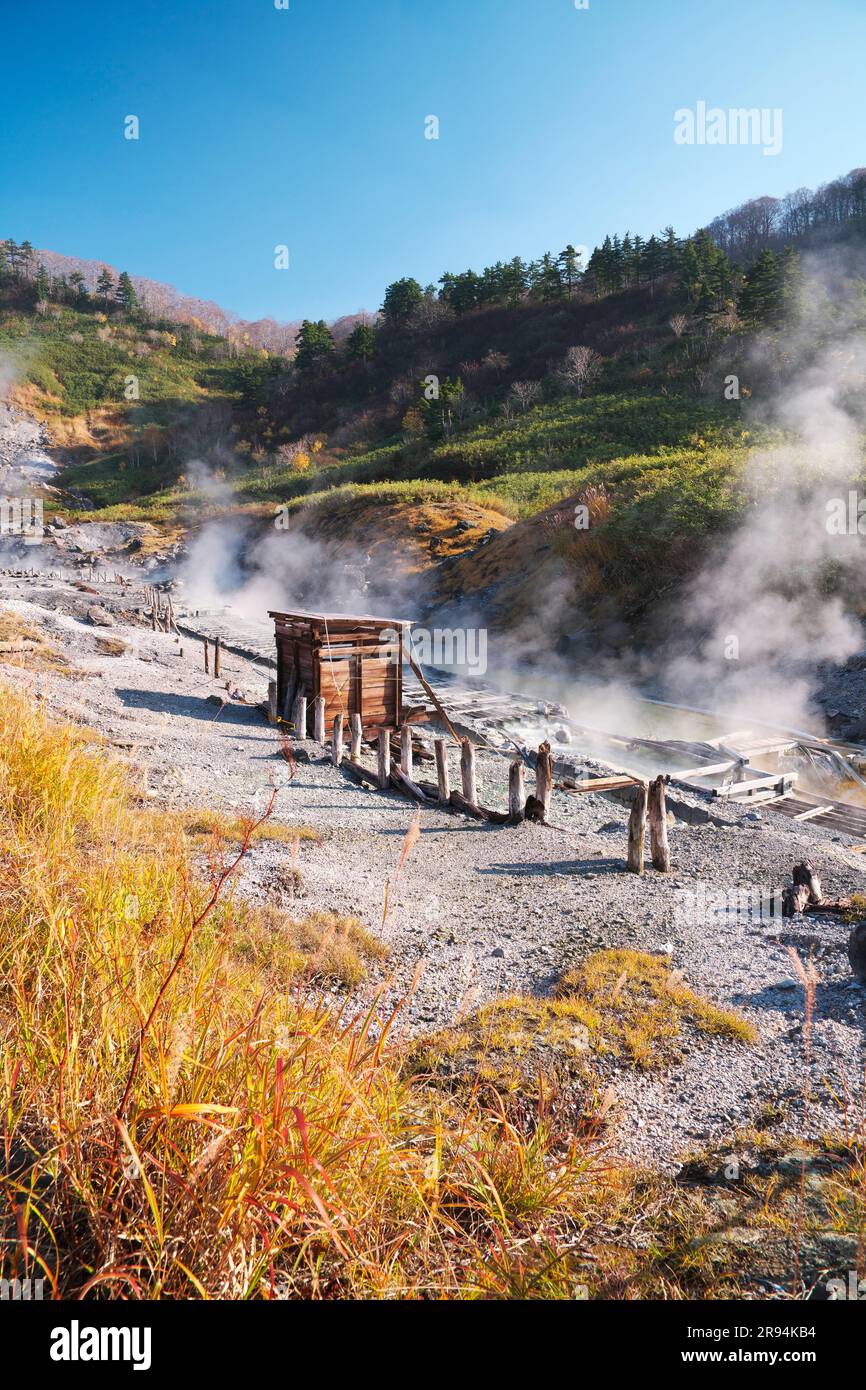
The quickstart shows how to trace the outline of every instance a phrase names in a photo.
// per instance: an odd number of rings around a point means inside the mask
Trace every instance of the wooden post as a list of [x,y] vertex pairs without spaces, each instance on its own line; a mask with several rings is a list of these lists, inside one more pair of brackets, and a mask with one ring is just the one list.
[[648,795],[648,812],[651,848],[651,855],[653,867],[662,872],[669,872],[671,868],[671,859],[668,841],[665,787],[665,778],[660,775],[650,783]]
[[390,785],[390,767],[391,763],[390,748],[390,740],[392,729],[381,726],[378,737],[378,779],[380,788],[384,790]]
[[[221,639],[218,635],[215,639],[214,650],[214,675],[217,680],[220,676],[221,664]],[[276,696],[275,694],[274,704],[275,718],[276,716]]]
[[525,795],[525,779],[524,764],[522,759],[518,758],[511,762],[509,770],[509,815],[516,820],[524,819]]
[[450,798],[450,790],[449,773],[447,757],[447,741],[443,738],[435,738],[435,752],[438,786],[438,797],[441,802],[448,802]]
[[411,780],[414,775],[412,737],[411,725],[404,725],[400,731],[401,751],[400,767],[405,776]]
[[476,779],[475,756],[475,747],[469,738],[463,738],[461,748],[461,772],[463,795],[473,806],[478,804]]
[[307,735],[306,729],[307,719],[307,700],[304,688],[300,687],[295,699],[292,719],[295,729],[296,737],[300,739],[306,739]]
[[553,781],[553,759],[549,742],[543,742],[538,748],[536,767],[536,798],[544,806],[544,820],[549,819]]
[[353,713],[350,717],[351,739],[351,761],[358,762],[360,758],[363,733],[361,715],[358,713]]
[[276,723],[277,717],[277,688],[276,681],[270,681],[268,685],[268,718],[270,723]]
[[324,744],[326,739],[325,722],[326,702],[325,697],[320,696],[315,698],[314,707],[314,737],[317,742]]
[[297,670],[293,669],[287,681],[284,699],[284,712],[283,717],[289,722],[292,717],[293,707],[298,685],[298,677]]
[[343,759],[343,718],[342,714],[337,714],[334,719],[333,724],[332,751],[332,759],[334,766],[339,768]]
[[204,666],[205,674],[209,676],[210,672],[209,642],[207,638],[203,638]]
[[646,783],[641,782],[636,785],[628,826],[628,845],[627,868],[632,872],[642,875],[644,868],[644,844],[647,814],[648,789]]

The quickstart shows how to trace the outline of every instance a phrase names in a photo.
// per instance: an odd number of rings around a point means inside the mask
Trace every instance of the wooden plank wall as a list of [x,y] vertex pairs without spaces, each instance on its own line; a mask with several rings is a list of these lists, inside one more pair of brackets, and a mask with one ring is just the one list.
[[402,669],[400,661],[392,661],[393,650],[380,639],[381,624],[362,625],[355,619],[301,619],[288,616],[275,618],[276,643],[278,654],[278,708],[282,709],[288,684],[295,670],[307,691],[310,709],[315,698],[323,696],[326,702],[326,724],[331,728],[334,715],[360,713],[365,731],[382,726],[399,727],[402,698]]

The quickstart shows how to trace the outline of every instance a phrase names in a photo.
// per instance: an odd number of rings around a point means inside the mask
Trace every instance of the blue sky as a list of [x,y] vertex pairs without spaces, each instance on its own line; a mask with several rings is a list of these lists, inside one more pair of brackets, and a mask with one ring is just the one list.
[[[608,231],[651,233],[669,222],[685,233],[746,198],[818,183],[866,163],[866,108],[863,101],[866,0],[590,0],[589,10],[576,10],[573,0],[292,0],[286,12],[269,0],[43,1],[6,8],[1,26],[6,58],[0,97],[0,234],[69,254],[97,258],[221,303],[249,318],[327,317],[379,306],[386,283],[405,274],[435,282],[441,273],[598,241]],[[775,158],[752,146],[676,146],[673,137],[675,109],[709,105],[782,108],[785,144]],[[140,117],[140,141],[123,139],[124,116]],[[290,270],[275,271],[273,247],[290,246]],[[439,117],[440,140],[424,140],[424,119]]]

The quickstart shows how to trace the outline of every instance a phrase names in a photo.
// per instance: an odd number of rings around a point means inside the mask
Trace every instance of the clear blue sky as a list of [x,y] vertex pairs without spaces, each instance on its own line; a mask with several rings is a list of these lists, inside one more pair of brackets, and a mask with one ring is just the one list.
[[[0,34],[5,51],[0,89],[0,235],[115,265],[217,301],[247,317],[329,317],[379,305],[386,283],[408,273],[427,283],[443,272],[600,240],[607,231],[651,233],[669,222],[685,233],[746,198],[818,183],[866,163],[866,0],[590,0],[589,11],[576,11],[573,0],[291,0],[288,12],[265,0],[44,0],[5,7]],[[681,147],[673,142],[673,111],[703,99],[711,105],[783,108],[785,146],[776,158],[755,147]],[[290,246],[291,270],[273,269],[273,246]],[[123,118],[140,116],[140,142],[123,140]],[[439,142],[424,140],[424,117],[442,122]]]

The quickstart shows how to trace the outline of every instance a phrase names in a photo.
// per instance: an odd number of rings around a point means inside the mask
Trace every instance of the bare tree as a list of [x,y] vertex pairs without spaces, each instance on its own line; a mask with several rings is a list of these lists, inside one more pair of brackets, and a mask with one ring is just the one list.
[[569,347],[559,375],[579,396],[596,380],[602,371],[603,361],[601,355],[587,345]]
[[670,326],[677,339],[681,338],[688,325],[688,319],[684,314],[678,313],[673,316],[670,321]]
[[510,388],[509,395],[519,409],[524,412],[540,398],[542,392],[541,383],[537,381],[515,381]]

